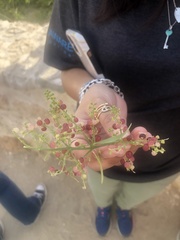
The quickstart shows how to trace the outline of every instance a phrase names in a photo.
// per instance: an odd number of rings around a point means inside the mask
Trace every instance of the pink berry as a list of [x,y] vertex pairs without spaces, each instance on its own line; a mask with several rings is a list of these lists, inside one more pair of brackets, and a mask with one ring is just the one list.
[[52,172],[56,172],[56,169],[55,168],[51,166],[49,169],[49,172],[54,173]]
[[128,159],[132,162],[136,161],[135,160],[134,156],[133,155],[132,157]]
[[56,144],[53,140],[52,143],[51,141],[49,145],[50,147],[50,148],[54,149],[56,146]]
[[60,152],[56,152],[55,155],[58,159],[61,155],[61,153]]
[[81,173],[77,167],[75,167],[77,166],[73,167],[73,174],[76,176],[81,176]]
[[154,146],[155,142],[151,140],[149,140],[147,144],[150,146],[148,147]]
[[127,131],[128,127],[126,126],[123,127],[123,132]]
[[126,162],[125,161],[124,166],[126,169],[130,169],[132,165],[132,163],[130,162]]

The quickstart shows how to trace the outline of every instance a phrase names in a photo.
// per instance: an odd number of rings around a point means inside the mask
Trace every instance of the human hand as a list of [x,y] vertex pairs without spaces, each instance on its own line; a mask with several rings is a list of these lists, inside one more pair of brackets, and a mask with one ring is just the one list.
[[[90,106],[93,105],[97,107],[106,103],[110,106],[115,106],[119,109],[120,109],[121,114],[121,118],[122,118],[124,122],[122,125],[122,127],[126,126],[127,110],[127,106],[125,100],[118,95],[114,90],[103,84],[97,84],[88,89],[88,90],[84,96],[75,114],[78,118],[84,125],[89,123],[90,120],[91,122],[90,111]],[[107,135],[111,136],[112,135],[109,131],[109,130],[116,122],[112,117],[112,113],[108,111],[107,112],[103,112],[103,114],[100,114],[98,118],[99,123],[103,128]]]
[[[105,169],[109,168],[115,165],[121,165],[122,161],[121,160],[126,157],[126,153],[132,154],[131,160],[133,155],[137,150],[140,146],[136,145],[136,146],[130,144],[128,139],[130,138],[133,140],[141,140],[142,143],[142,137],[145,139],[151,135],[145,128],[141,127],[135,128],[131,133],[127,130],[126,121],[127,113],[127,109],[126,102],[110,88],[102,84],[98,84],[90,88],[85,95],[81,103],[76,112],[76,115],[82,124],[87,125],[91,120],[89,110],[90,112],[90,105],[93,104],[99,106],[102,104],[107,103],[112,106],[115,106],[120,109],[120,118],[123,120],[121,125],[121,129],[114,129],[115,132],[121,131],[121,133],[124,128],[126,131],[126,135],[125,135],[123,140],[127,142],[121,146],[118,143],[118,147],[116,144],[112,145],[104,146],[92,151],[91,154],[88,154],[88,161],[86,161],[88,166],[97,171],[98,171],[100,167],[96,157],[100,157],[101,161],[101,168]],[[107,138],[112,135],[112,131],[109,131],[116,123],[112,116],[112,112],[108,111],[99,115],[99,121],[97,125],[100,130],[99,135],[100,140],[107,139]],[[79,150],[81,151],[76,151],[75,155],[79,158],[87,154],[84,150]],[[76,136],[79,143],[85,144],[85,139],[81,136]]]

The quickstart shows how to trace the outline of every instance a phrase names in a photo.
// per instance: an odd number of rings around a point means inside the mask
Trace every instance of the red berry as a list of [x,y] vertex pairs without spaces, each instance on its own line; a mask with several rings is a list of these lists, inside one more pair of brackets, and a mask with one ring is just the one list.
[[117,126],[115,122],[112,126],[112,128],[116,130],[117,128]]
[[85,131],[86,130],[86,126],[84,125],[82,126],[81,127],[82,131]]
[[42,131],[46,131],[48,129],[46,127],[42,127],[41,129]]
[[65,110],[67,108],[66,103],[65,105],[64,103],[60,105],[60,109],[63,110]]
[[75,142],[75,145],[76,147],[80,145],[80,143],[79,142]]
[[45,119],[44,120],[44,121],[47,125],[50,124],[50,120],[47,118]]
[[96,135],[95,138],[96,143],[97,142],[101,141],[101,136],[100,135]]
[[85,159],[82,157],[80,157],[79,160],[81,163],[84,163]]
[[131,151],[127,151],[126,154],[126,156],[129,160],[132,156],[133,158],[133,153]]
[[91,130],[92,130],[92,129],[91,125],[87,124],[86,126],[86,130],[89,130],[87,131]]
[[77,123],[79,121],[77,117],[74,117],[74,122]]
[[130,136],[127,136],[126,140],[129,141],[133,140],[131,139],[133,138],[129,135]]
[[42,126],[43,123],[42,120],[39,120],[36,122],[38,126]]
[[124,165],[125,161],[123,158],[121,159],[120,160],[121,165]]
[[75,136],[74,132],[72,135],[71,133],[71,138],[74,138]]
[[121,118],[121,124],[125,124],[125,119]]
[[141,148],[145,151],[148,151],[150,149],[148,144],[146,144]]
[[68,123],[64,123],[63,126],[63,131],[68,131],[69,130],[69,126]]

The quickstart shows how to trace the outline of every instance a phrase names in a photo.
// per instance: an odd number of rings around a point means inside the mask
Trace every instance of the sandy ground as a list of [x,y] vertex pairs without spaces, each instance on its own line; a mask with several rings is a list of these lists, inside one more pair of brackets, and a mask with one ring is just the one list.
[[[0,217],[3,221],[5,226],[5,239],[10,240],[47,240],[51,239],[64,240],[70,240],[74,239],[79,240],[96,240],[100,239],[94,228],[94,221],[95,205],[89,190],[82,190],[80,185],[73,180],[65,176],[51,177],[47,172],[48,167],[53,163],[45,161],[36,153],[30,151],[24,150],[19,142],[12,134],[12,128],[21,126],[24,120],[31,120],[39,116],[46,116],[47,112],[47,103],[43,95],[45,88],[53,89],[58,97],[66,102],[70,110],[74,110],[75,104],[63,91],[59,77],[59,73],[55,69],[49,68],[42,61],[44,43],[47,26],[34,25],[18,22],[10,23],[6,21],[0,21],[0,44],[1,48],[0,53],[0,153],[0,160],[1,170],[14,180],[26,195],[30,195],[33,191],[37,183],[42,182],[46,184],[48,191],[48,195],[46,203],[40,215],[35,223],[29,226],[24,226],[8,214],[4,208],[0,206]],[[180,228],[180,176],[159,195],[137,207],[133,212],[134,216],[134,231],[128,240],[175,240],[177,233]],[[103,239],[123,239],[118,233],[115,226],[115,222],[113,222],[111,233]]]

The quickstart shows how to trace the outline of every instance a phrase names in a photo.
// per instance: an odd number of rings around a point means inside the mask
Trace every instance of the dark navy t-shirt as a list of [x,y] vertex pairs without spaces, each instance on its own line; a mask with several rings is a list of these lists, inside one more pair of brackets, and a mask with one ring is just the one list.
[[[180,24],[176,23],[173,28],[173,32],[168,41],[169,49],[163,49],[164,44],[166,37],[165,32],[169,26],[167,11],[166,6],[159,17],[151,21],[151,18],[154,14],[159,1],[151,0],[147,1],[139,7],[129,12],[102,23],[96,23],[95,18],[100,6],[100,0],[55,0],[53,10],[46,41],[44,59],[47,64],[61,70],[65,70],[78,67],[83,68],[79,58],[73,50],[65,35],[66,29],[73,29],[81,32],[87,41],[106,78],[108,78],[115,82],[121,89],[124,94],[128,107],[128,121],[134,127],[141,125],[145,127],[154,135],[158,134],[162,138],[169,138],[165,146],[166,152],[153,158],[149,153],[139,150],[135,155],[135,169],[136,173],[128,172],[121,167],[114,167],[104,171],[105,175],[111,178],[137,182],[151,181],[163,178],[180,171],[180,68]],[[171,21],[174,22],[173,11],[174,11],[173,4],[170,3]]]

